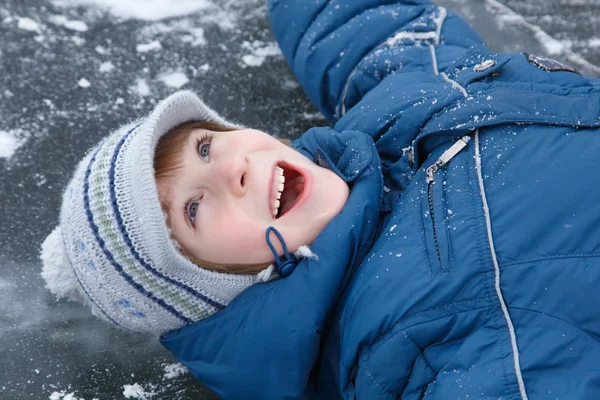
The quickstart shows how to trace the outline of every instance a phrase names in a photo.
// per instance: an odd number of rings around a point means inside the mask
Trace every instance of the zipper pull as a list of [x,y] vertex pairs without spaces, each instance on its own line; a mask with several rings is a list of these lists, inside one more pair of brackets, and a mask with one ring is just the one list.
[[466,147],[471,138],[470,136],[464,136],[458,140],[449,148],[442,154],[436,162],[426,169],[426,182],[431,183],[434,179],[434,175],[440,168],[446,164],[461,151]]

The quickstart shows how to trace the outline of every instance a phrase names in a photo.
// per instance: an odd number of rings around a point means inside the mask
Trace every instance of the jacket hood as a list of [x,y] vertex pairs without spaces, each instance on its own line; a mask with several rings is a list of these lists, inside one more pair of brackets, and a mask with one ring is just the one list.
[[300,398],[306,391],[312,369],[319,357],[322,338],[326,338],[330,317],[346,280],[352,270],[368,252],[377,228],[382,189],[382,177],[379,157],[372,139],[367,135],[354,131],[337,133],[328,128],[314,128],[293,143],[300,152],[320,165],[334,171],[350,185],[350,196],[341,213],[332,220],[316,239],[311,248],[318,258],[306,258],[299,262],[294,272],[288,277],[250,287],[230,303],[227,308],[204,320],[161,336],[161,343],[189,368],[194,376],[223,398],[260,398],[265,399]]

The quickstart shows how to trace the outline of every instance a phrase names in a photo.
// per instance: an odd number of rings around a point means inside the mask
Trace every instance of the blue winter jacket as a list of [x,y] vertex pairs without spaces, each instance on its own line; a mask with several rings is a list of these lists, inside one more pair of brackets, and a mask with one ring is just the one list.
[[309,130],[294,143],[300,152],[344,178],[352,189],[347,203],[311,246],[318,259],[304,259],[290,276],[248,288],[225,309],[205,320],[162,336],[162,343],[200,380],[224,399],[583,399],[600,400],[600,81],[584,77],[558,62],[525,54],[496,54],[489,51],[470,27],[458,16],[425,0],[270,0],[269,11],[274,33],[284,54],[311,99],[335,126]]

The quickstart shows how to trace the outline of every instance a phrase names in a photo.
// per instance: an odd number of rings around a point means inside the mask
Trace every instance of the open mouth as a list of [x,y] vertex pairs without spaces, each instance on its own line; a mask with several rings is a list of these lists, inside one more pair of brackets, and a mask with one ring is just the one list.
[[278,163],[275,168],[273,184],[273,190],[274,196],[271,205],[271,213],[275,219],[279,218],[294,208],[304,190],[305,184],[305,178],[301,173],[288,164],[282,163]]

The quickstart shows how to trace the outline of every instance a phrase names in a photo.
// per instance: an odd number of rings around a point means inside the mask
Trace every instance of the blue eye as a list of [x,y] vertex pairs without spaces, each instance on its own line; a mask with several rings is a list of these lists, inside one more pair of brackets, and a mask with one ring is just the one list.
[[197,145],[197,149],[198,153],[205,161],[209,162],[210,160],[209,156],[210,152],[210,146],[212,139],[212,135],[205,135],[200,139],[198,140]]
[[187,211],[188,216],[192,224],[196,223],[195,222],[195,219],[199,204],[198,202],[193,202],[189,204]]
[[209,157],[210,143],[206,143],[201,145],[199,151],[200,156],[206,160],[207,161],[209,161]]

